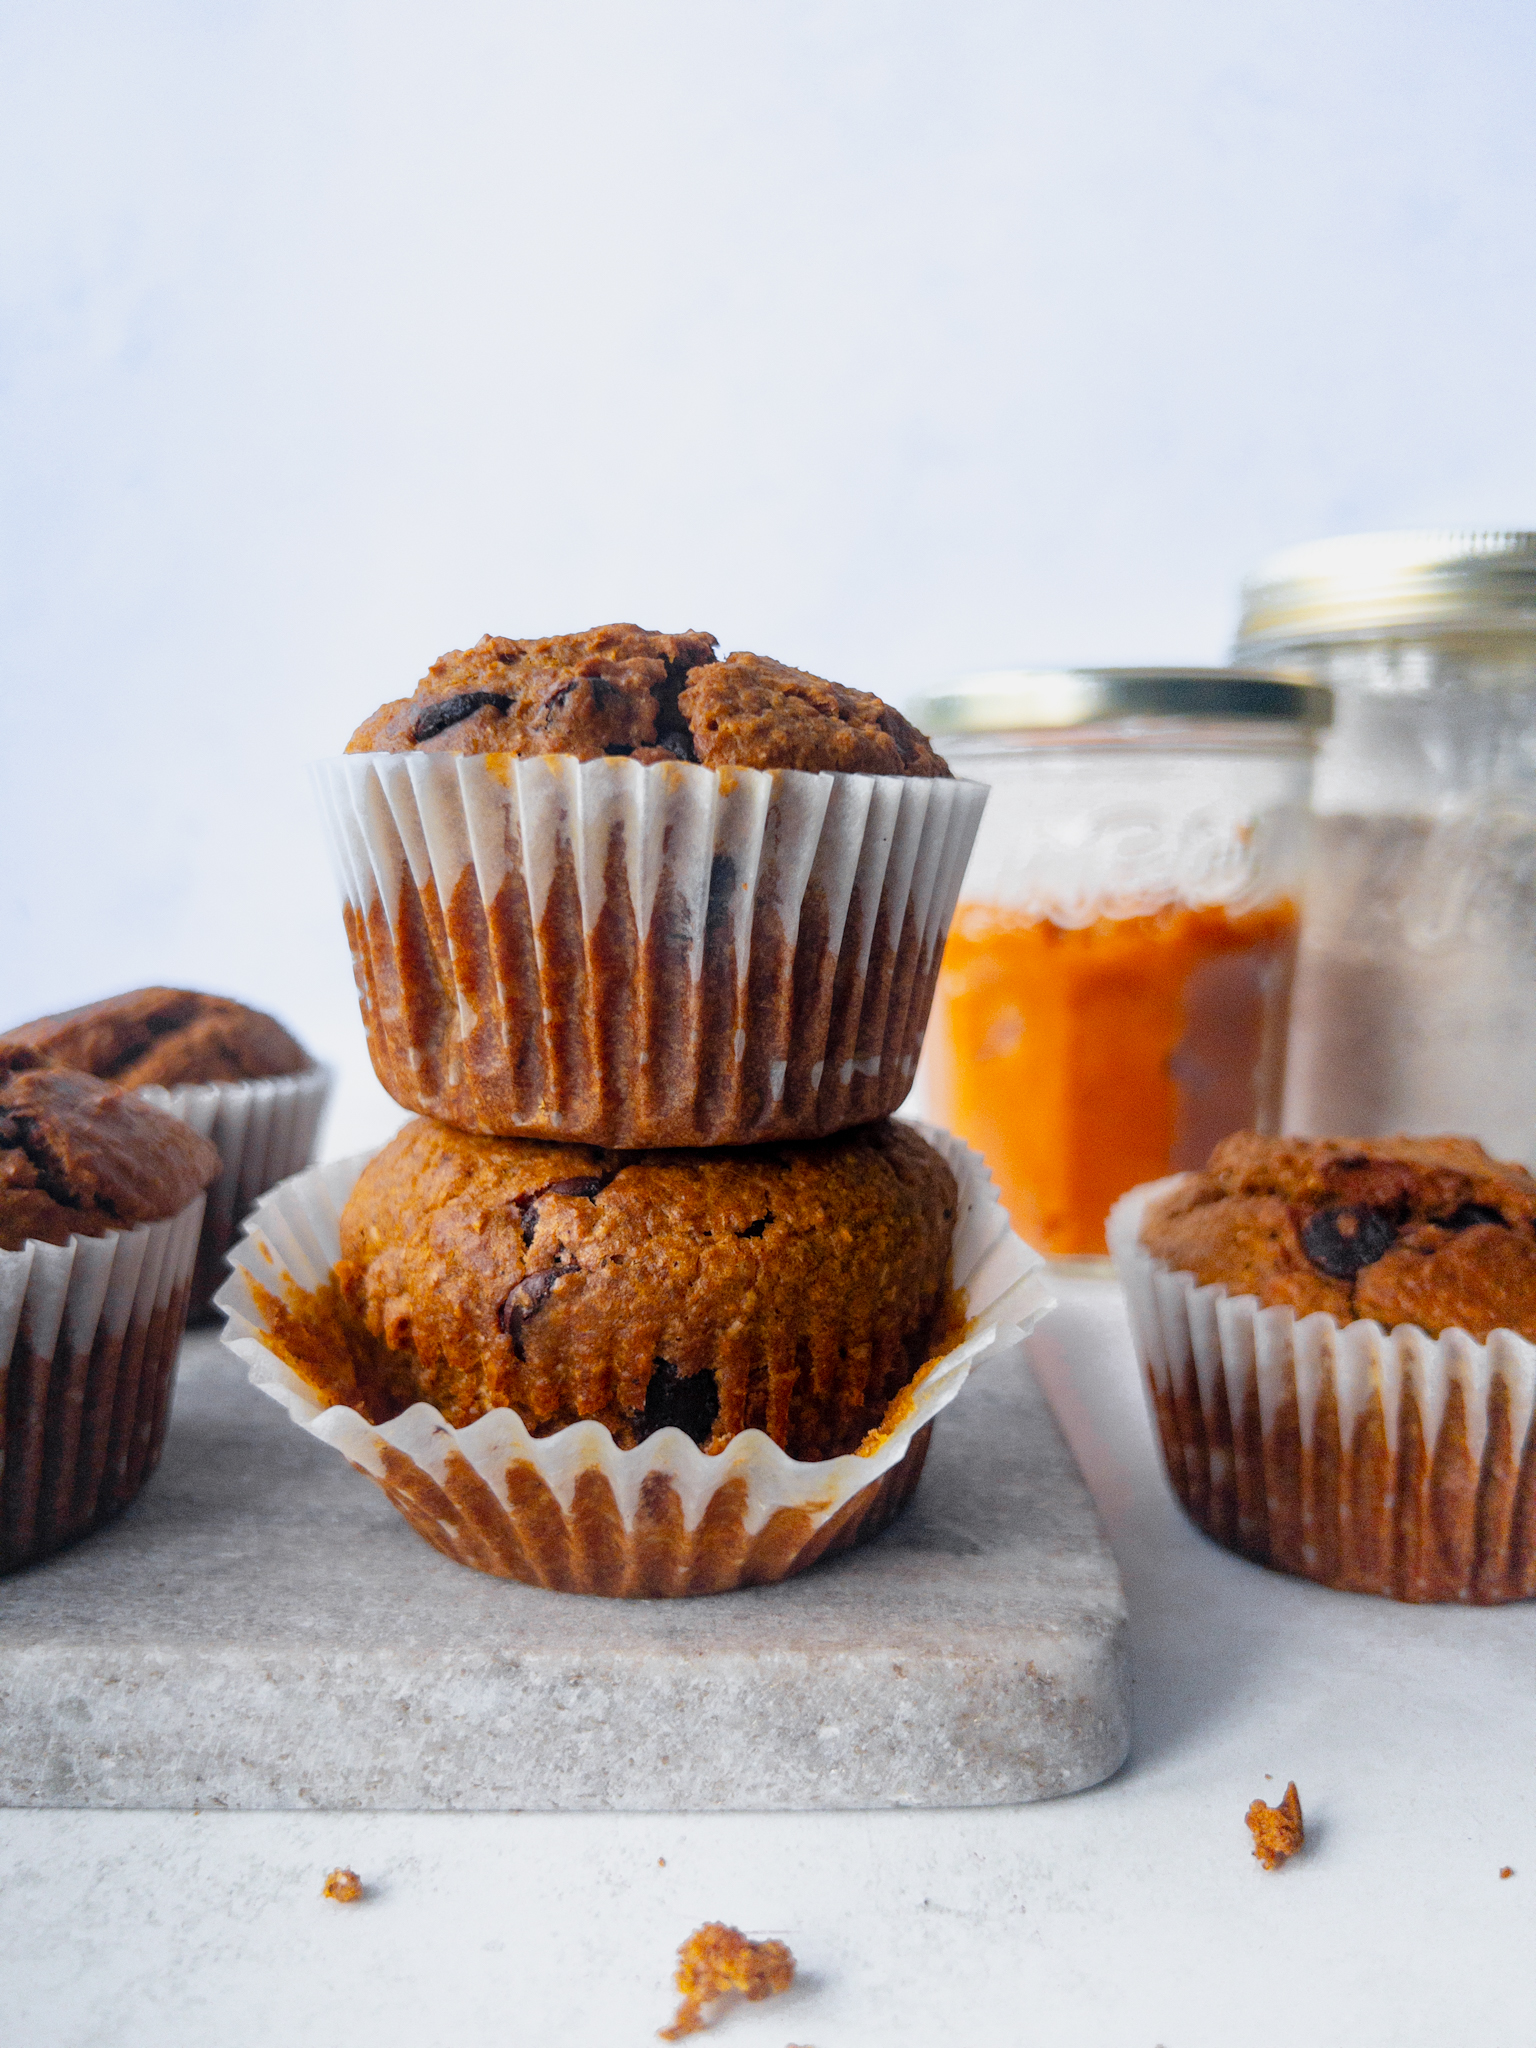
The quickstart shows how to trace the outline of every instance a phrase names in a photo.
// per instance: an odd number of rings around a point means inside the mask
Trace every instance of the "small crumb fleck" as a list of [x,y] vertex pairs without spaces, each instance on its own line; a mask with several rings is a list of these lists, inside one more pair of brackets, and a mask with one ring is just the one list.
[[1502,1879],[1507,1879],[1512,1878],[1515,1872],[1512,1866],[1504,1866],[1500,1868],[1498,1875]]
[[675,2042],[706,2027],[702,2007],[735,1992],[754,2002],[787,1990],[793,1979],[796,1964],[787,1946],[775,1940],[755,1942],[723,1923],[709,1923],[695,1931],[681,1947],[675,1982],[683,2000],[671,2026],[658,2031],[661,2039]]
[[323,1885],[322,1896],[340,1903],[354,1903],[360,1900],[363,1894],[363,1886],[358,1874],[348,1868],[336,1868],[329,1872]]
[[1305,1839],[1302,1812],[1296,1785],[1292,1780],[1278,1806],[1272,1808],[1259,1799],[1251,1803],[1246,1815],[1246,1823],[1253,1837],[1255,1856],[1265,1870],[1274,1870],[1302,1848]]
[[662,1868],[666,1867],[666,1858],[663,1856],[657,1858],[658,1867]]

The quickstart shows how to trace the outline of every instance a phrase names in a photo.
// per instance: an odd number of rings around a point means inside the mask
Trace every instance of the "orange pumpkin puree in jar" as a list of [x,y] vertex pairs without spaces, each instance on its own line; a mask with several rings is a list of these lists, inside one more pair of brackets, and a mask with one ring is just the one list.
[[1119,1195],[1139,1183],[1203,1163],[1215,1142],[1235,1129],[1272,1127],[1283,1067],[1283,1033],[1299,923],[1295,903],[1284,898],[1250,909],[1172,904],[1146,915],[1102,917],[1075,929],[1020,911],[965,903],[956,913],[943,959],[930,1038],[934,1118],[984,1153],[1018,1233],[1056,1257],[1104,1254],[1104,1218]]

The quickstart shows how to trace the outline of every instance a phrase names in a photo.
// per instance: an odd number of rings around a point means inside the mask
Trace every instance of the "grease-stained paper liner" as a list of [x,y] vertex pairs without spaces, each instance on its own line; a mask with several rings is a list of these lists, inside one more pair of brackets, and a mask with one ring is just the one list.
[[339,1216],[368,1155],[313,1169],[274,1191],[257,1209],[219,1300],[228,1317],[225,1343],[248,1364],[251,1380],[379,1485],[420,1534],[445,1554],[484,1572],[564,1591],[636,1597],[708,1593],[781,1579],[877,1533],[897,1512],[918,1481],[931,1425],[984,1353],[1032,1328],[1053,1303],[1042,1279],[1044,1261],[1012,1233],[981,1158],[953,1136],[918,1126],[951,1165],[960,1186],[951,1274],[968,1320],[960,1343],[927,1366],[893,1403],[874,1449],[820,1462],[794,1461],[760,1430],[745,1431],[712,1457],[672,1426],[628,1451],[618,1449],[606,1427],[590,1420],[535,1439],[513,1410],[499,1409],[456,1430],[430,1404],[418,1403],[387,1424],[374,1427],[348,1406],[321,1407],[312,1388],[269,1348],[261,1308],[246,1275],[280,1298],[289,1284],[307,1293],[326,1285],[340,1252]]
[[227,1255],[247,1212],[259,1196],[309,1163],[331,1082],[330,1070],[318,1063],[297,1074],[244,1081],[142,1087],[137,1093],[184,1121],[217,1147],[223,1170],[209,1189],[193,1281],[189,1313],[193,1318],[208,1311],[214,1293],[227,1276]]
[[1174,1176],[1130,1191],[1112,1210],[1107,1229],[1170,1480],[1190,1519],[1221,1544],[1264,1564],[1340,1588],[1406,1600],[1494,1604],[1536,1595],[1536,1348],[1510,1331],[1495,1330],[1483,1344],[1454,1328],[1437,1339],[1407,1324],[1388,1332],[1371,1320],[1342,1323],[1322,1311],[1298,1318],[1290,1306],[1266,1307],[1155,1260],[1138,1241],[1146,1205],[1184,1178]]
[[0,1251],[0,1527],[0,1570],[6,1571],[56,1550],[110,1518],[133,1499],[159,1460],[204,1209],[201,1192],[176,1217],[95,1238],[74,1236],[62,1247],[31,1239],[18,1251]]
[[344,756],[316,767],[374,1069],[397,1102],[466,1130],[626,1147],[715,1145],[826,1134],[892,1112],[910,1090],[951,914],[988,790],[955,780],[636,763],[626,758],[406,753]]

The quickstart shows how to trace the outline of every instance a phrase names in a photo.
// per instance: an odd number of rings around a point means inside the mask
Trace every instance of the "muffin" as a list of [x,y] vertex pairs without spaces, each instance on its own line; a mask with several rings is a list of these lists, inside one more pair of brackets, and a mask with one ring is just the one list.
[[727,1145],[825,1135],[890,1113],[910,1090],[947,927],[986,791],[955,780],[921,734],[880,699],[750,653],[713,660],[713,635],[656,633],[623,625],[533,642],[489,637],[436,663],[412,697],[383,705],[317,773],[342,886],[357,985],[376,1073],[398,1103],[469,1131],[623,1148]]
[[338,1281],[345,1302],[387,1353],[387,1378],[358,1390],[363,1411],[379,1422],[421,1398],[460,1428],[495,1407],[513,1407],[535,1437],[592,1419],[625,1450],[672,1425],[713,1453],[745,1429],[760,1429],[794,1458],[818,1460],[853,1451],[924,1361],[944,1326],[957,1184],[948,1166],[911,1127],[885,1121],[818,1143],[700,1153],[624,1153],[479,1137],[421,1119],[407,1126],[364,1170],[342,1214]]
[[126,1088],[233,1082],[300,1073],[314,1065],[307,1053],[274,1018],[229,999],[185,990],[146,987],[0,1032],[0,1055],[11,1049],[28,1049],[48,1062],[87,1072]]
[[1205,1170],[1132,1192],[1111,1216],[1112,1239],[1172,1481],[1192,1519],[1229,1548],[1328,1584],[1415,1600],[1501,1601],[1536,1592],[1536,1441],[1529,1428],[1536,1388],[1536,1182],[1522,1166],[1497,1162],[1469,1137],[1298,1140],[1238,1134],[1217,1146]]
[[460,1564],[556,1590],[627,1597],[671,1597],[776,1581],[880,1531],[917,1485],[933,1420],[987,1350],[1029,1328],[1048,1307],[1040,1259],[1013,1235],[980,1158],[947,1134],[887,1123],[822,1142],[694,1153],[614,1153],[460,1134],[424,1123],[408,1128],[369,1166],[346,1160],[296,1176],[258,1206],[219,1301],[229,1317],[226,1339],[264,1392],[376,1482],[425,1540]]
[[662,634],[619,623],[572,635],[525,642],[487,634],[471,650],[450,652],[434,664],[411,698],[387,703],[363,722],[347,745],[347,753],[434,751],[460,755],[568,755],[582,761],[624,755],[645,764],[678,759],[706,765],[949,778],[950,771],[914,726],[880,699],[749,653],[736,653],[717,663],[713,634]]
[[226,1256],[241,1218],[261,1192],[309,1162],[327,1090],[328,1075],[275,1018],[232,999],[188,990],[155,987],[135,990],[0,1032],[0,1059],[23,1052],[45,1063],[82,1070],[123,1088],[152,1089],[155,1105],[183,1119],[216,1145],[222,1161],[220,1175],[208,1194],[190,1309],[192,1317],[202,1314],[227,1271]]
[[136,1096],[81,1072],[38,1064],[31,1049],[13,1046],[0,1056],[0,1356],[6,1360],[5,1456],[0,1467],[0,1569],[8,1570],[71,1541],[127,1505],[159,1458],[206,1189],[220,1171],[217,1151],[184,1123]]

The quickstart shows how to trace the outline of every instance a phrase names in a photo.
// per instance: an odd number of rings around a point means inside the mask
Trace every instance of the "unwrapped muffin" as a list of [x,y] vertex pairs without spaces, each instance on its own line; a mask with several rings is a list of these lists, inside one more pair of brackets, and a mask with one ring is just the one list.
[[919,732],[880,699],[752,654],[712,660],[713,636],[614,626],[542,641],[489,638],[436,664],[412,697],[382,706],[320,775],[371,1056],[381,1082],[400,1104],[471,1131],[624,1147],[721,1145],[826,1134],[891,1112],[912,1083],[947,927],[987,791],[955,780]]
[[1471,1138],[1298,1139],[1236,1135],[1217,1146],[1205,1170],[1132,1192],[1111,1215],[1111,1244],[1126,1287],[1170,1476],[1190,1516],[1218,1540],[1260,1560],[1337,1586],[1423,1600],[1499,1601],[1536,1593],[1536,1492],[1522,1476],[1536,1445],[1536,1183],[1522,1166],[1496,1162]]
[[309,1162],[327,1091],[328,1075],[274,1017],[229,998],[181,989],[149,986],[0,1032],[0,1060],[24,1054],[35,1061],[82,1070],[126,1089],[150,1089],[156,1106],[182,1118],[217,1147],[223,1165],[206,1203],[190,1312],[201,1315],[227,1271],[226,1255],[244,1213],[262,1192]]
[[105,1520],[130,1501],[159,1458],[206,1188],[220,1169],[216,1150],[185,1124],[132,1094],[70,1069],[30,1065],[36,1055],[14,1046],[0,1058],[0,1346],[5,1392],[3,1459],[0,1463],[0,1570],[43,1556]]
[[853,1451],[924,1361],[945,1326],[957,1185],[947,1164],[911,1127],[884,1121],[819,1143],[697,1153],[623,1153],[476,1137],[422,1119],[406,1127],[363,1172],[342,1215],[338,1279],[346,1304],[386,1349],[378,1383],[358,1388],[353,1403],[379,1422],[421,1398],[459,1428],[495,1407],[513,1407],[535,1436],[594,1419],[625,1449],[670,1424],[713,1452],[747,1429],[760,1429],[796,1459],[822,1459]]

